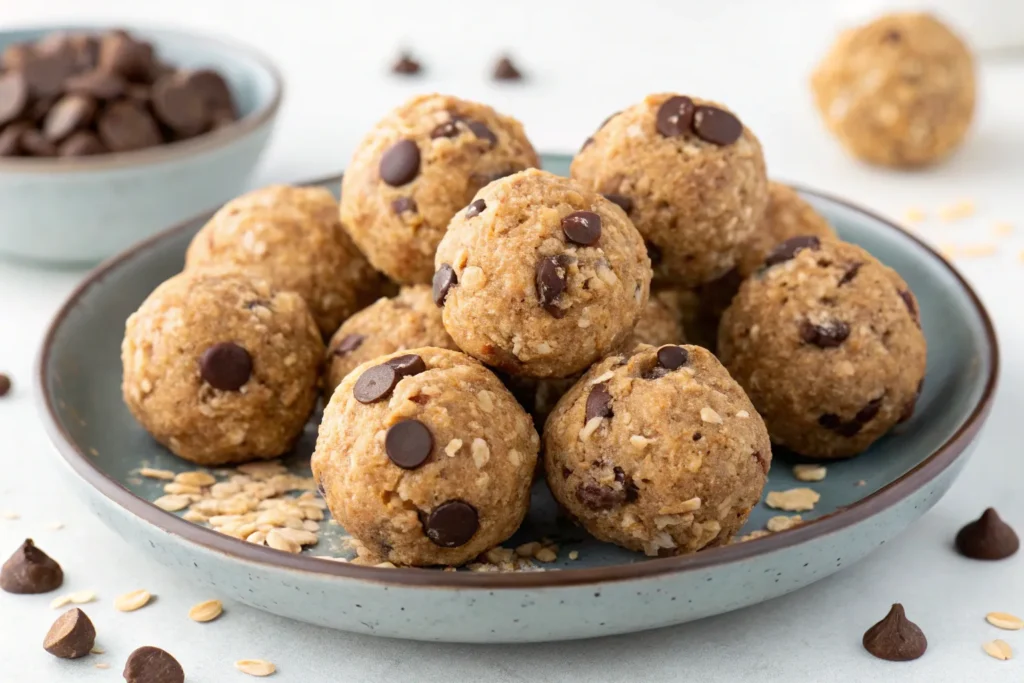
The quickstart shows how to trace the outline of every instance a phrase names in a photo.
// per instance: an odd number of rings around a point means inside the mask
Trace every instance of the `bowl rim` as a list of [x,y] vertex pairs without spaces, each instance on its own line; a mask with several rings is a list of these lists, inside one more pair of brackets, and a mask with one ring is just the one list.
[[[181,28],[134,24],[124,29],[131,33],[138,32],[148,34],[156,38],[165,37],[197,40],[224,48],[236,55],[240,55],[268,74],[272,83],[271,97],[248,115],[224,127],[189,139],[137,150],[82,157],[0,157],[0,174],[32,174],[61,175],[110,170],[120,170],[161,164],[199,155],[224,147],[249,135],[274,119],[282,104],[285,88],[283,75],[275,63],[266,53],[251,45],[221,35]],[[113,28],[110,24],[84,22],[49,26],[29,25],[5,27],[0,35],[8,35],[15,32],[98,31]]]
[[[100,264],[74,289],[52,319],[44,337],[34,373],[37,408],[49,438],[71,469],[113,504],[142,521],[187,543],[236,561],[266,566],[270,569],[304,572],[326,580],[349,579],[402,588],[463,589],[534,589],[597,585],[612,582],[646,579],[744,561],[781,550],[848,528],[890,507],[922,488],[953,464],[977,436],[992,407],[999,375],[1000,353],[994,326],[982,301],[959,272],[927,244],[892,221],[850,202],[800,185],[791,185],[795,190],[846,207],[908,238],[922,253],[946,270],[963,290],[982,324],[990,368],[981,395],[964,422],[947,440],[913,468],[880,489],[850,505],[783,532],[740,543],[731,544],[688,555],[592,568],[541,572],[475,573],[413,568],[392,569],[338,562],[309,555],[294,555],[251,544],[192,523],[159,508],[128,490],[98,467],[61,426],[54,401],[47,388],[47,370],[58,329],[86,292],[126,261],[203,222],[211,213],[207,212],[162,231]],[[302,182],[298,185],[340,185],[341,174]]]

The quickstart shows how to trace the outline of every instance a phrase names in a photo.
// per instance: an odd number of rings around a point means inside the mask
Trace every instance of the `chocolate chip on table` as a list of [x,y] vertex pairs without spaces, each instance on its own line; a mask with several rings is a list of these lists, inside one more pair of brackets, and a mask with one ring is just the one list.
[[685,134],[690,131],[694,116],[695,107],[691,98],[684,96],[673,96],[664,102],[656,112],[656,130],[665,137],[673,137]]
[[123,673],[123,677],[127,683],[184,683],[185,677],[183,669],[174,657],[165,651],[151,646],[145,646],[137,649],[129,655]]
[[448,548],[458,547],[468,542],[478,530],[478,514],[475,508],[469,504],[460,500],[449,500],[436,507],[427,517],[424,525],[426,535],[435,545]]
[[20,117],[27,107],[29,100],[28,86],[25,79],[20,73],[10,72],[0,76],[0,127]]
[[33,539],[26,539],[14,554],[5,562],[0,570],[0,588],[6,592],[17,594],[38,594],[54,591],[63,584],[63,571],[58,563],[34,545]]
[[667,345],[658,349],[657,354],[657,358],[659,366],[667,370],[672,371],[684,366],[688,360],[688,351],[684,347],[673,345]]
[[732,144],[741,137],[743,130],[743,125],[736,116],[725,110],[712,106],[703,105],[695,107],[692,124],[694,133],[704,141],[721,146]]
[[768,268],[792,259],[801,251],[805,249],[818,250],[821,244],[820,239],[816,236],[797,236],[788,239],[776,246],[768,255],[765,260],[764,267]]
[[241,346],[232,342],[220,342],[206,349],[200,357],[200,374],[203,380],[215,389],[223,391],[237,391],[249,381],[253,368],[252,358],[248,351]]
[[590,211],[576,211],[564,217],[561,221],[561,227],[567,239],[574,243],[584,246],[590,246],[594,244],[600,239],[602,228],[602,222],[599,215]]
[[862,641],[864,648],[875,657],[890,661],[910,661],[921,657],[927,649],[927,639],[919,627],[907,619],[903,606],[897,602],[891,608],[886,617],[874,625],[865,632]]
[[415,212],[418,208],[414,199],[410,197],[400,197],[392,201],[391,206],[393,212],[397,214],[401,214],[405,212]]
[[49,630],[45,637],[43,645],[44,649],[53,656],[63,659],[75,659],[83,657],[89,654],[95,645],[96,633],[95,628],[88,616],[80,608],[72,608],[58,617]]
[[394,424],[387,431],[385,439],[385,450],[391,462],[404,469],[415,469],[422,465],[429,457],[433,448],[433,438],[429,429],[420,421],[413,419],[405,419]]
[[453,269],[450,265],[445,263],[435,272],[432,282],[432,297],[435,304],[439,307],[443,307],[446,298],[451,288],[457,284],[457,277]]
[[43,124],[43,133],[48,140],[55,143],[59,143],[73,133],[86,127],[91,123],[97,110],[97,102],[91,97],[86,95],[70,94],[64,96],[54,104],[47,114]]
[[347,355],[359,348],[365,339],[365,335],[354,333],[345,335],[334,350],[334,354],[341,356]]
[[471,132],[479,139],[486,141],[489,147],[494,147],[497,143],[498,139],[494,132],[484,123],[477,121],[470,120],[466,122],[466,124]]
[[403,51],[393,65],[391,71],[396,74],[403,75],[415,75],[421,72],[422,68],[420,62],[416,60],[407,52]]
[[118,98],[125,94],[127,85],[123,78],[115,74],[99,70],[95,70],[69,77],[65,84],[67,92],[77,94],[88,95],[103,100],[110,100]]
[[466,218],[473,218],[486,210],[486,202],[482,199],[476,199],[466,208],[465,215]]
[[993,508],[987,508],[979,519],[969,523],[960,529],[955,538],[955,545],[960,554],[972,559],[985,560],[999,560],[1007,558],[1016,553],[1020,544],[1017,534],[998,514]]
[[535,280],[537,296],[540,304],[548,313],[557,318],[563,317],[564,312],[556,303],[566,288],[565,259],[561,256],[545,256],[537,262],[535,274]]
[[177,74],[172,74],[162,77],[154,83],[151,95],[153,111],[160,122],[175,132],[178,137],[183,138],[193,137],[203,132],[210,126],[211,114],[202,95],[192,87],[188,79]]
[[426,367],[425,363],[421,357],[415,354],[406,354],[386,360],[385,364],[389,366],[395,371],[396,377],[396,383],[405,377],[412,376],[425,371]]
[[628,216],[631,213],[634,206],[634,203],[632,199],[626,196],[618,194],[603,194],[605,198],[619,206]]
[[145,108],[130,100],[116,101],[104,109],[99,116],[97,123],[97,130],[101,140],[107,148],[114,152],[131,151],[156,146],[163,142],[159,129],[153,117]]
[[835,348],[841,345],[848,337],[850,333],[850,328],[844,321],[832,320],[816,324],[806,320],[801,323],[800,330],[800,337],[804,343],[813,345],[823,349]]
[[421,157],[418,146],[413,140],[403,139],[393,145],[382,155],[379,165],[379,175],[386,184],[395,187],[401,186],[413,180],[419,173]]
[[499,81],[515,81],[522,80],[523,76],[521,72],[507,55],[501,57],[495,65],[493,72],[493,79]]
[[10,391],[12,386],[12,382],[9,376],[3,373],[0,373],[0,398],[6,396]]
[[387,364],[380,364],[371,367],[364,371],[357,380],[353,388],[353,397],[361,403],[366,404],[373,403],[389,395],[396,385],[400,378],[394,368]]
[[612,397],[605,383],[598,383],[593,386],[586,400],[585,413],[585,423],[596,417],[601,418],[611,418],[614,414],[612,407]]

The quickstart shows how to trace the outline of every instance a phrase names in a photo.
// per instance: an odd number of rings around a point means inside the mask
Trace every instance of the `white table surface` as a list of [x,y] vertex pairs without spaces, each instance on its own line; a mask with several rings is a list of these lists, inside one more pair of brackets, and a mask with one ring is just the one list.
[[[83,273],[46,271],[0,262],[0,369],[14,376],[15,392],[0,402],[0,509],[20,512],[20,520],[0,520],[0,554],[5,556],[29,535],[65,566],[67,590],[95,589],[101,601],[87,607],[107,654],[75,662],[58,661],[43,652],[40,641],[56,613],[47,607],[51,596],[17,597],[0,593],[0,682],[117,681],[127,653],[143,643],[164,647],[182,661],[190,682],[248,681],[231,667],[238,658],[265,658],[278,664],[281,683],[408,681],[751,681],[787,682],[888,680],[940,682],[1024,680],[1024,633],[998,632],[982,620],[994,610],[1024,614],[1023,557],[995,564],[971,563],[952,552],[950,542],[958,527],[992,504],[1024,532],[1024,460],[1020,456],[1024,324],[1018,298],[1024,279],[1020,236],[994,237],[991,226],[1002,220],[1024,229],[1024,62],[987,62],[982,65],[979,116],[969,143],[947,165],[910,175],[865,167],[846,158],[821,127],[809,103],[806,75],[833,33],[829,3],[800,0],[705,2],[413,2],[175,0],[170,2],[51,0],[35,3],[0,0],[0,26],[81,18],[127,24],[173,24],[223,33],[261,46],[278,59],[290,85],[277,134],[253,184],[293,180],[336,172],[344,166],[362,131],[389,108],[418,91],[440,90],[484,101],[521,118],[538,149],[572,151],[606,115],[658,89],[688,91],[727,102],[763,140],[771,174],[834,192],[896,217],[912,206],[928,210],[932,219],[914,229],[932,243],[998,243],[997,255],[959,262],[995,317],[1004,353],[1000,393],[979,450],[947,496],[899,539],[857,564],[800,592],[725,616],[653,632],[577,643],[487,647],[414,643],[358,636],[306,626],[230,603],[217,623],[197,626],[184,617],[190,605],[213,596],[150,562],[143,551],[91,519],[83,504],[56,486],[58,461],[35,417],[31,374],[39,340],[54,310]],[[861,634],[897,600],[929,636],[929,652],[913,664],[892,664],[873,659],[860,647]],[[498,86],[485,79],[490,63],[505,48],[530,75],[528,84]],[[395,80],[385,70],[401,43],[409,44],[430,70],[422,79]],[[154,604],[130,615],[113,611],[112,598],[139,587],[160,596]],[[935,219],[935,208],[963,199],[976,201],[976,216],[950,225]],[[981,642],[1002,636],[1020,652],[1019,659],[1000,663],[981,652]]]

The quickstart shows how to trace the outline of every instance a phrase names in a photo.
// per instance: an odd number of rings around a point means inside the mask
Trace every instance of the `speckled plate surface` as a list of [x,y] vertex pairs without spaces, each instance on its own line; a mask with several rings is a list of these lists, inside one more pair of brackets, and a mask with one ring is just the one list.
[[[962,278],[934,252],[889,222],[843,202],[809,191],[802,192],[847,240],[858,243],[901,273],[918,296],[930,353],[927,377],[915,417],[855,459],[829,464],[827,479],[810,484],[795,481],[785,455],[775,457],[766,491],[810,485],[822,498],[800,527],[771,536],[679,558],[649,559],[597,541],[555,519],[555,508],[542,483],[537,486],[529,518],[510,544],[551,537],[560,544],[559,559],[541,572],[483,573],[365,567],[319,559],[315,555],[347,556],[341,527],[324,524],[319,545],[297,556],[226,537],[148,503],[162,494],[161,483],[137,476],[142,465],[178,471],[195,469],[153,442],[134,421],[120,399],[120,344],[125,320],[158,284],[181,269],[186,246],[206,216],[170,229],[104,264],[88,277],[59,311],[43,343],[37,376],[40,413],[60,456],[68,463],[68,483],[84,497],[99,518],[152,555],[154,565],[216,588],[219,594],[280,615],[344,630],[406,638],[468,642],[518,642],[581,638],[641,630],[702,618],[770,599],[828,576],[894,537],[936,502],[959,472],[991,406],[998,372],[998,352],[993,328],[984,308]],[[317,414],[287,464],[296,473],[306,474],[315,438]],[[760,529],[775,512],[758,504],[745,530]],[[546,156],[548,169],[565,173],[569,158]],[[337,177],[319,183],[337,191]]]

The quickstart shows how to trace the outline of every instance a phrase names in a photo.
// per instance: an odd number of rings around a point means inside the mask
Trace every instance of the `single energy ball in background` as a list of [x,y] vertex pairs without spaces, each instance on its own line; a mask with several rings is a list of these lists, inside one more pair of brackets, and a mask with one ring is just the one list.
[[390,113],[372,129],[359,145],[344,176],[342,185],[341,220],[350,234],[375,267],[400,284],[429,284],[433,275],[435,250],[453,216],[470,202],[477,191],[495,179],[539,164],[539,160],[519,122],[486,106],[446,95],[432,94],[415,97]]
[[182,458],[203,465],[215,466],[276,457],[288,451],[300,434],[317,400],[319,366],[325,352],[320,333],[303,299],[297,293],[274,290],[267,280],[229,271],[200,270],[183,272],[160,285],[128,319],[122,349],[124,399],[133,415],[154,438]]
[[540,441],[530,419],[496,377],[476,361],[461,353],[432,347],[396,352],[361,364],[341,382],[326,409],[311,466],[334,518],[363,545],[369,559],[403,565],[461,565],[508,538],[520,525],[529,507],[530,489]]
[[609,118],[576,155],[571,167],[571,176],[585,187],[604,194],[625,210],[647,242],[657,282],[677,287],[693,287],[719,278],[735,266],[741,247],[755,230],[767,203],[767,178],[760,142],[733,113],[716,103],[683,95],[655,94]]
[[610,356],[593,366],[559,402],[544,428],[544,463],[548,483],[558,503],[594,537],[649,555],[678,555],[728,543],[745,522],[751,509],[759,501],[771,462],[771,449],[766,428],[747,396],[710,352],[695,346],[668,346],[657,348],[641,345],[628,354]]
[[972,121],[975,105],[975,70],[971,51],[952,30],[930,14],[901,13],[883,16],[865,25],[844,31],[814,72],[811,83],[817,107],[828,127],[850,153],[867,162],[894,167],[915,167],[940,161],[960,145]]
[[651,270],[642,239],[624,212],[617,205],[563,177],[533,169],[495,181],[476,194],[476,198],[453,218],[437,250],[433,283],[435,300],[443,308],[444,327],[463,351],[508,374],[547,378],[568,376],[581,371],[602,356],[618,349],[631,333],[648,300]]
[[430,286],[416,285],[402,288],[395,297],[383,298],[349,318],[332,337],[328,345],[324,383],[324,402],[329,401],[334,390],[349,372],[359,365],[371,359],[405,349],[423,347],[435,347],[459,350],[443,326],[440,309],[434,303]]
[[746,391],[766,422],[773,442],[811,458],[841,458],[859,454],[896,424],[911,417],[925,375],[927,343],[922,332],[916,299],[900,276],[859,247],[840,241],[803,235],[782,243],[767,258],[764,271],[746,280],[722,318],[719,335],[719,358]]
[[229,266],[258,273],[278,289],[294,291],[304,298],[324,337],[333,333],[344,320],[380,295],[383,279],[372,268],[342,228],[338,218],[338,204],[328,190],[315,187],[297,187],[277,185],[250,192],[225,204],[193,238],[186,255],[186,267]]

